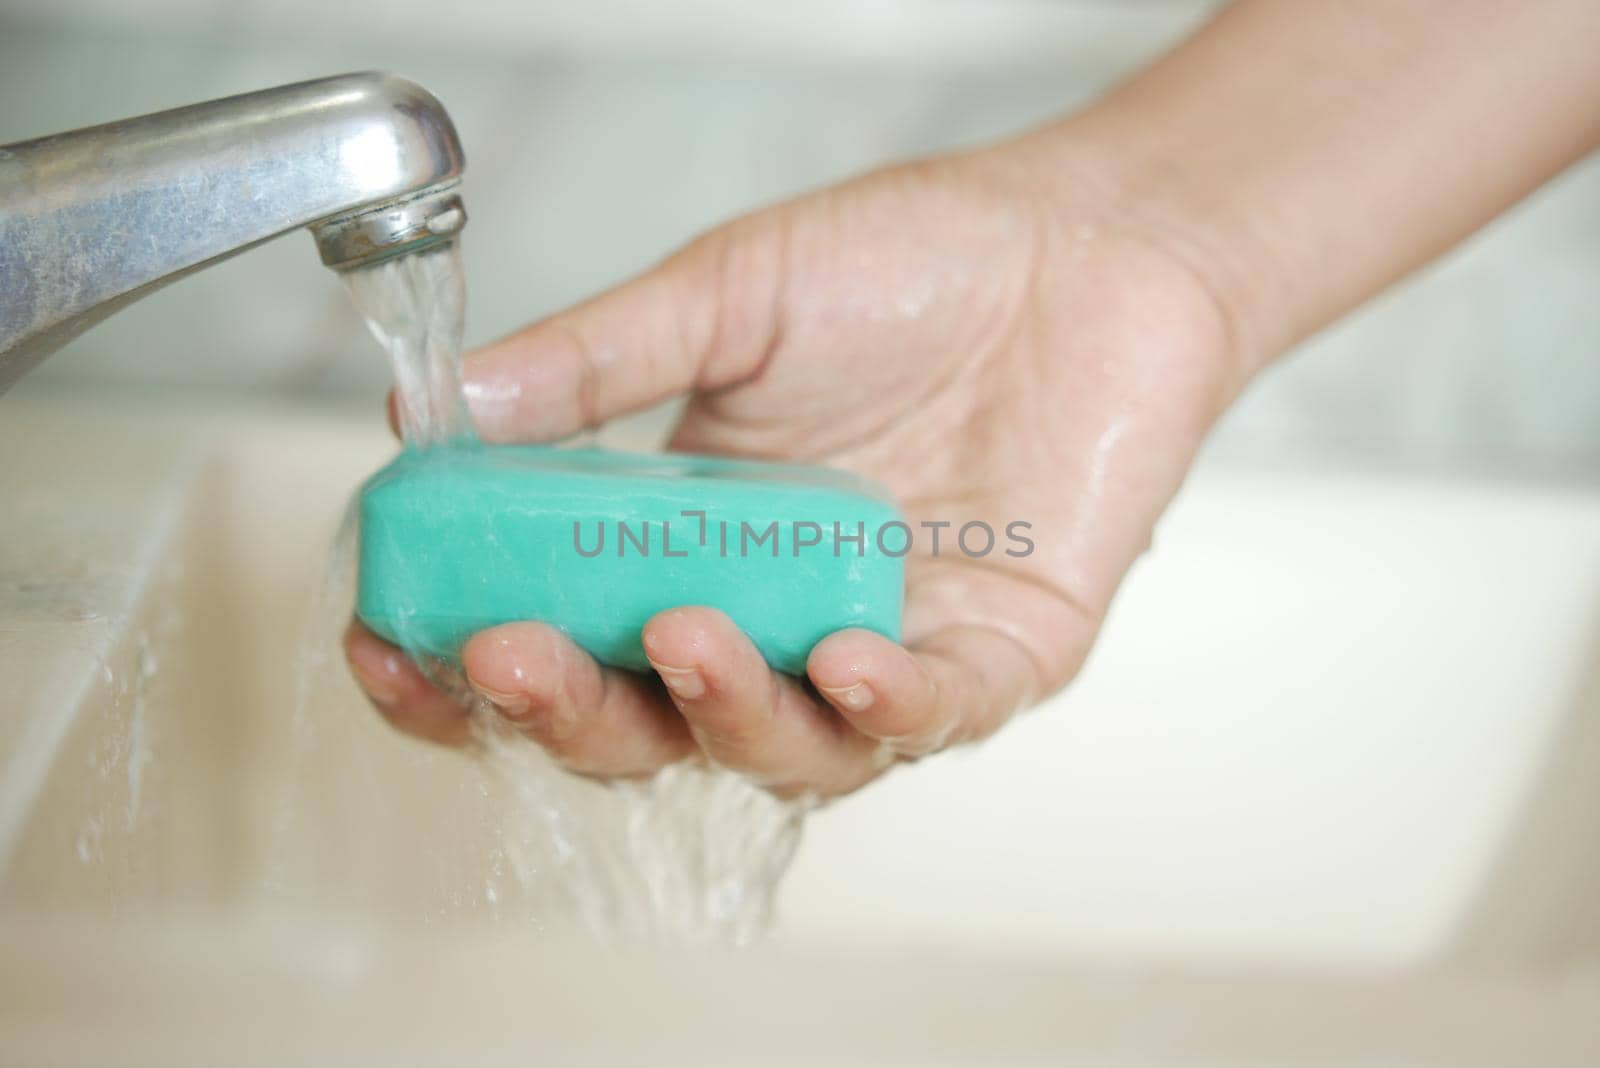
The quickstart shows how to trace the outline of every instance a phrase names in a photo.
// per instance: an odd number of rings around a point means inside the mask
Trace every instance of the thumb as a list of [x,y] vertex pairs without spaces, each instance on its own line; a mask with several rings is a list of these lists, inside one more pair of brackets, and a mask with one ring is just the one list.
[[711,232],[635,279],[468,355],[464,367],[466,396],[479,433],[490,442],[549,441],[692,390],[731,386],[755,373],[777,334],[777,298],[781,283],[781,243],[761,238],[768,229],[758,217]]

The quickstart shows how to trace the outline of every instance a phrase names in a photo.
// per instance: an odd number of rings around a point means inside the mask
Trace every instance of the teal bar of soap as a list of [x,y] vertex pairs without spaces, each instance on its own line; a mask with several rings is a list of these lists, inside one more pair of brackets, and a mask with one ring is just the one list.
[[658,611],[685,605],[709,605],[728,613],[778,671],[801,675],[810,649],[824,636],[844,627],[863,627],[899,639],[906,533],[892,504],[868,484],[837,471],[677,454],[646,455],[530,446],[473,446],[405,452],[371,478],[361,491],[357,614],[372,630],[411,653],[455,660],[468,637],[485,628],[512,621],[537,620],[557,626],[603,663],[644,671],[641,628]]

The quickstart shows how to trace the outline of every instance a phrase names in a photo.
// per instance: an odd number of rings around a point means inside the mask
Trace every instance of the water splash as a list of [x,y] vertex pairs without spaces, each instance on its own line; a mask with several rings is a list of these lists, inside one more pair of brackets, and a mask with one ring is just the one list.
[[565,773],[540,749],[490,710],[478,710],[473,731],[486,769],[513,803],[502,814],[503,856],[510,873],[523,890],[542,879],[552,881],[567,910],[595,937],[610,942],[677,945],[712,944],[742,946],[758,941],[770,927],[776,889],[799,841],[804,807],[780,800],[730,772],[688,763],[669,766],[647,781],[605,785]]
[[[672,765],[646,781],[606,784],[568,773],[484,703],[475,701],[456,668],[415,657],[438,687],[458,696],[473,725],[481,818],[475,830],[490,840],[486,853],[451,873],[437,907],[441,913],[480,911],[541,926],[575,921],[604,942],[746,945],[760,938],[770,926],[777,887],[798,843],[806,806],[784,802],[730,772],[697,764]],[[408,448],[476,446],[462,388],[461,351],[464,298],[459,249],[455,243],[348,273],[347,284],[371,331],[391,356],[400,428]],[[355,523],[347,516],[305,637],[295,752],[314,753],[339,659],[329,653],[338,640],[327,621],[348,616],[355,565]],[[280,809],[285,824],[315,822],[290,804]]]

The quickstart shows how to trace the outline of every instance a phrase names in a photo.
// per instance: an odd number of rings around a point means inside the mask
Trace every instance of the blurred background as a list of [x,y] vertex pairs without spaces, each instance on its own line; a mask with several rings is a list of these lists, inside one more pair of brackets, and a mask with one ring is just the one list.
[[[779,903],[788,945],[905,954],[903,971],[796,972],[803,985],[736,988],[764,1011],[745,1014],[677,973],[612,976],[585,945],[559,957],[502,861],[540,805],[485,792],[479,766],[411,744],[372,716],[331,651],[349,602],[327,548],[353,488],[395,448],[379,423],[390,368],[306,234],[294,233],[167,287],[86,332],[0,399],[0,980],[0,1062],[168,1064],[211,1016],[218,1035],[240,1014],[262,1038],[201,1061],[270,1064],[274,1039],[312,1044],[320,1058],[495,1016],[583,1049],[597,1030],[643,1042],[681,1003],[796,1059],[813,1043],[924,1036],[927,1062],[1105,1026],[1096,1062],[1140,1063],[1205,1034],[1230,1064],[1405,1031],[1453,1037],[1487,1063],[1557,1063],[1528,1038],[1600,1043],[1600,385],[1600,158],[1596,156],[1263,376],[1234,411],[1122,594],[1083,679],[984,745],[910,767],[811,818]],[[466,148],[468,342],[483,343],[631,275],[716,221],[893,160],[1000,139],[1076,107],[1183,37],[1217,5],[1192,0],[0,0],[0,144],[327,74],[381,67],[421,82],[446,104]],[[1206,1032],[1191,1025],[1209,976],[1249,966],[1266,977],[1233,989],[1241,1009]],[[821,992],[855,1022],[835,1032],[791,1008]],[[1125,981],[1150,964],[1195,969],[1196,987]],[[329,1013],[324,1032],[283,1026],[282,1003]],[[1033,962],[1110,969],[1076,990]],[[1528,987],[1431,987],[1482,975],[1531,977]],[[934,952],[970,954],[983,971],[928,971]],[[1011,983],[993,965],[1014,954],[1032,969]],[[1472,167],[1474,144],[1440,168]]]
[[[0,143],[300,79],[362,68],[388,68],[429,86],[454,116],[467,152],[469,343],[484,342],[633,273],[713,222],[887,161],[998,139],[1073,108],[1182,36],[1215,5],[1189,0],[830,0],[799,5],[727,0],[540,2],[398,0],[381,6],[326,0],[0,0]],[[1588,160],[1450,256],[1314,342],[1261,381],[1220,430],[1214,448],[1235,455],[1461,463],[1567,474],[1600,470],[1600,159]],[[27,393],[102,387],[240,391],[316,405],[377,405],[389,373],[334,277],[317,266],[309,236],[294,234],[160,292],[90,331],[22,382]]]

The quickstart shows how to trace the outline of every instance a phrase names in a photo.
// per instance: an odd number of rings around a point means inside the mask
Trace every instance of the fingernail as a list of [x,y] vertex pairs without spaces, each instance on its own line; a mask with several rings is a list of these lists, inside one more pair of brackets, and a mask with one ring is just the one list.
[[679,668],[667,667],[651,661],[652,666],[656,671],[671,694],[679,700],[693,701],[703,697],[707,691],[705,680],[696,668]]
[[351,656],[349,663],[353,674],[370,699],[381,705],[392,706],[399,700],[400,695],[395,676],[398,671],[398,665],[390,662],[391,657],[386,657],[382,665],[373,665]]
[[504,693],[474,684],[474,690],[504,716],[514,719],[526,716],[531,707],[530,698],[524,693]]
[[851,711],[859,712],[868,708],[876,697],[866,682],[858,682],[849,686],[840,688],[818,687],[831,701]]
[[505,693],[475,685],[475,690],[493,706],[499,714],[511,722],[520,730],[541,741],[554,742],[563,741],[572,735],[578,726],[577,713],[566,700],[535,699],[528,693]]

